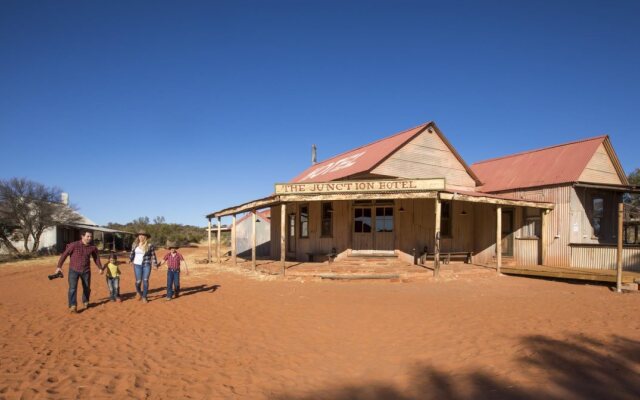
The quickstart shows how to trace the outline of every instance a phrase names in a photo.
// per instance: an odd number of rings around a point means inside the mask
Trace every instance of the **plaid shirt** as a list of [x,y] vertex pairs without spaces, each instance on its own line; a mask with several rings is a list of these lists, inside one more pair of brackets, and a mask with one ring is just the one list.
[[70,243],[62,254],[58,262],[57,268],[62,268],[66,258],[70,256],[70,264],[69,268],[79,272],[83,272],[90,271],[90,258],[94,258],[93,259],[98,268],[102,269],[102,265],[99,258],[97,247],[93,245],[84,245],[81,240]]
[[177,252],[173,256],[171,252],[170,252],[165,255],[163,259],[167,262],[168,268],[170,270],[179,271],[180,269],[180,261],[184,261],[184,259],[182,255],[178,252]]
[[[151,265],[153,260],[153,266],[156,266],[158,264],[156,255],[155,251],[155,247],[151,244],[149,244],[147,252],[144,254],[142,264],[140,265]],[[133,247],[130,254],[130,260],[132,263],[135,257],[135,253],[136,247]]]

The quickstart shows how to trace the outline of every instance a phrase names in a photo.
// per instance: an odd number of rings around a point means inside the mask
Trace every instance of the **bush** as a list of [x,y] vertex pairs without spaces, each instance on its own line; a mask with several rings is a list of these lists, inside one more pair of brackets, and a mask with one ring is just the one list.
[[151,236],[150,241],[157,247],[164,247],[167,241],[175,241],[178,245],[183,246],[193,243],[198,243],[206,238],[206,228],[201,227],[164,222],[164,217],[156,217],[151,224],[148,217],[141,217],[126,224],[110,223],[106,226],[113,229],[121,230],[134,233],[140,230],[146,230]]

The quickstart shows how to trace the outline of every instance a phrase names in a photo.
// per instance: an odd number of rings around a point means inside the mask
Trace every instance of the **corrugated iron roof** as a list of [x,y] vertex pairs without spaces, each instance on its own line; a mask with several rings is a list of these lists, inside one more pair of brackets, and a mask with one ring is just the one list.
[[[256,212],[257,216],[257,218],[270,223],[270,209],[269,209],[262,211],[258,211]],[[251,212],[248,212],[236,221],[236,224],[239,224],[244,221],[250,218],[251,216]]]
[[478,190],[484,192],[494,192],[519,188],[533,187],[572,182],[576,182],[600,145],[606,140],[608,136],[604,135],[591,138],[501,157],[482,161],[472,164],[471,168],[480,179],[482,183]]
[[432,122],[428,122],[377,141],[340,154],[310,167],[291,180],[292,183],[303,182],[308,183],[333,181],[369,171],[391,154],[418,134],[428,126]]

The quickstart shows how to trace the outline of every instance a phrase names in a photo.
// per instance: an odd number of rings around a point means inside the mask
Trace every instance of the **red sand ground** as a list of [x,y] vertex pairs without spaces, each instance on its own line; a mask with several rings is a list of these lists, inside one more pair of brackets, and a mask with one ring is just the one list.
[[[92,286],[94,307],[73,316],[66,309],[66,280],[47,281],[46,275],[54,272],[55,257],[41,260],[0,265],[0,399],[70,398],[228,399],[472,399],[573,398],[637,399],[640,392],[640,294],[615,294],[606,287],[511,277],[480,277],[470,280],[404,283],[376,282],[306,282],[275,279],[263,280],[208,265],[193,265],[191,276],[182,276],[183,297],[170,302],[164,302],[166,270],[152,271],[150,304],[144,304],[133,299],[133,275],[129,265],[123,265],[122,287],[127,300],[120,304],[108,302],[105,278],[94,272]],[[202,256],[204,249],[184,249],[189,259]]]

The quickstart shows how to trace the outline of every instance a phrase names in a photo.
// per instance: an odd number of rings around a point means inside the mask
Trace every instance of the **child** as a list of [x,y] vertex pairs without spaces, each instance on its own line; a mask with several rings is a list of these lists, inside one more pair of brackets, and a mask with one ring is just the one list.
[[173,298],[174,291],[175,286],[175,298],[179,297],[180,287],[180,265],[182,261],[185,267],[185,271],[187,275],[189,274],[188,267],[186,262],[181,254],[177,252],[178,247],[176,243],[168,241],[167,246],[170,250],[170,252],[166,254],[158,266],[162,265],[163,262],[166,262],[168,267],[167,274],[167,295],[166,300],[169,301]]
[[119,287],[120,287],[119,283],[120,271],[117,263],[117,259],[115,254],[109,254],[108,262],[105,268],[106,270],[106,280],[110,293],[110,297],[111,301],[121,302],[120,292]]

